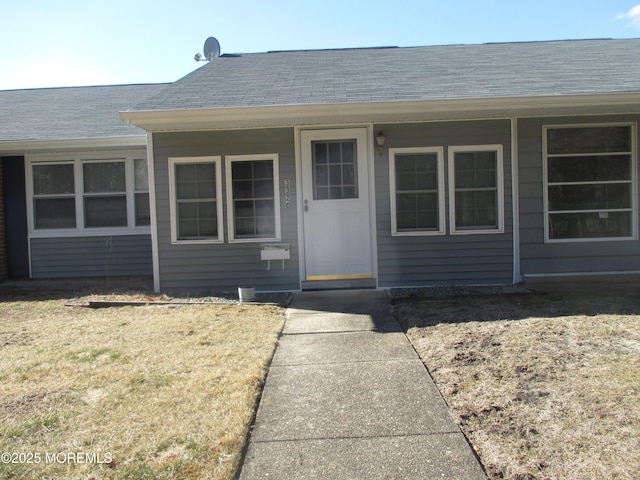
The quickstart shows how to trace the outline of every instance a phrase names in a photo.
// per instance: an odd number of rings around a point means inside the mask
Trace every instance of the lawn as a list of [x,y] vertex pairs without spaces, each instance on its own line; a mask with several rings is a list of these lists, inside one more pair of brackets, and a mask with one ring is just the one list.
[[431,374],[491,479],[531,480],[536,479],[638,479],[640,470],[640,298],[636,295],[544,293],[415,299],[397,306],[394,312],[406,329],[409,338]]
[[95,309],[64,306],[60,298],[51,299],[44,293],[32,292],[28,295],[0,294],[0,454],[0,477],[6,479],[52,478],[117,479],[230,479],[235,475],[268,365],[284,321],[283,308],[269,305],[207,304],[153,304]]

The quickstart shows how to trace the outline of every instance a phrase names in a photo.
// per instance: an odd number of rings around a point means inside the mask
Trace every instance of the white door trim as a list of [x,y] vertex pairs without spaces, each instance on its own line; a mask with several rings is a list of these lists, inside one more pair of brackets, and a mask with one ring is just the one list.
[[328,135],[329,139],[335,134],[335,138],[343,138],[347,135],[349,130],[360,129],[366,129],[366,139],[364,144],[368,176],[367,181],[369,201],[369,214],[371,257],[371,268],[373,277],[377,288],[378,278],[377,246],[375,178],[375,161],[373,145],[374,141],[373,124],[365,125],[309,127],[294,126],[295,165],[296,169],[296,189],[298,236],[299,268],[299,279],[301,287],[307,276],[306,267],[305,231],[304,226],[304,204],[302,157],[302,132],[312,131]]

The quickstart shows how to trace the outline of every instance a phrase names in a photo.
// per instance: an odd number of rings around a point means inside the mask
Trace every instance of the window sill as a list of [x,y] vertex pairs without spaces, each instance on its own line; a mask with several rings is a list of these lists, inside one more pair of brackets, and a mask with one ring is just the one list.
[[110,228],[101,228],[77,230],[78,229],[61,229],[41,230],[29,232],[29,238],[55,238],[78,237],[100,237],[117,236],[140,235],[151,235],[151,227],[137,227],[135,228]]
[[452,235],[474,235],[479,234],[483,235],[492,234],[504,234],[505,232],[504,228],[500,228],[498,229],[484,229],[472,230],[474,229],[466,230],[453,230],[449,233]]
[[244,238],[238,239],[233,238],[229,239],[229,244],[238,243],[260,243],[277,242],[281,241],[281,237],[276,237],[270,237],[272,238],[266,237]]
[[181,240],[172,239],[171,242],[172,245],[193,245],[216,244],[224,244],[224,239],[205,238],[203,239]]
[[432,237],[439,236],[443,236],[447,233],[443,231],[406,231],[400,232],[396,231],[392,231],[391,233],[393,237],[419,237],[432,236]]
[[609,237],[587,238],[581,238],[559,239],[551,239],[545,238],[544,244],[556,244],[579,243],[591,243],[614,242],[622,242],[637,241],[639,236],[632,236],[630,237]]

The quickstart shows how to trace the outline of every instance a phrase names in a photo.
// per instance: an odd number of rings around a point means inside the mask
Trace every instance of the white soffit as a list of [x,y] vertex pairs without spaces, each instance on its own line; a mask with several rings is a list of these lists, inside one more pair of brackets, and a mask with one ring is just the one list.
[[22,154],[57,151],[96,150],[123,149],[135,147],[139,147],[146,148],[147,144],[146,135],[140,135],[138,136],[114,137],[109,137],[86,139],[51,140],[33,141],[14,141],[4,142],[0,141],[0,154],[4,155],[17,154]]
[[179,110],[137,111],[120,112],[121,118],[148,131],[170,131],[216,129],[268,127],[313,124],[366,122],[383,123],[468,119],[603,114],[627,114],[640,112],[640,93],[627,94],[531,97],[507,98],[439,100],[400,102],[376,102],[368,103],[295,105]]

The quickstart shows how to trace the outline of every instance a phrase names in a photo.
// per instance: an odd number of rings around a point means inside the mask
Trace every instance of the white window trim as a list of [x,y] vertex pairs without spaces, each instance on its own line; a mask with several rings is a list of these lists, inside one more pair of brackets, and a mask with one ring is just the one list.
[[[255,155],[237,155],[225,156],[227,207],[228,235],[230,243],[249,243],[275,241],[281,241],[281,223],[279,183],[279,158],[278,154],[257,154]],[[235,238],[235,226],[233,198],[232,173],[232,163],[239,161],[258,161],[261,160],[273,160],[274,190],[275,237],[269,237],[241,238]]]
[[[150,226],[136,226],[134,208],[132,200],[134,193],[133,177],[134,173],[134,158],[146,157],[146,153],[142,151],[115,151],[113,152],[77,152],[66,154],[44,154],[28,155],[25,160],[25,170],[27,201],[28,229],[29,238],[97,237],[104,236],[146,235],[151,233]],[[125,160],[125,168],[128,227],[85,227],[84,208],[83,164],[91,162],[104,162]],[[35,214],[33,206],[34,195],[33,190],[33,165],[39,165],[74,164],[74,180],[76,216],[76,228],[60,229],[35,229]]]
[[[217,244],[224,243],[222,195],[222,186],[221,169],[222,157],[218,156],[201,156],[197,157],[168,157],[169,177],[170,219],[171,231],[171,243],[180,245],[207,244]],[[199,163],[213,163],[215,167],[216,183],[216,204],[217,226],[218,236],[214,237],[200,239],[178,240],[178,229],[176,205],[175,165],[186,164],[197,164]]]
[[[130,203],[134,195],[133,180],[134,168],[133,159],[129,161],[125,158],[105,158],[101,159],[82,160],[80,163],[80,181],[81,195],[80,203],[82,212],[80,216],[83,222],[83,227],[88,230],[94,230],[97,228],[128,228],[128,225],[135,225],[135,212],[131,210]],[[95,197],[103,198],[108,197],[120,197],[123,195],[125,196],[127,224],[127,227],[87,227],[85,215],[85,199]],[[101,163],[125,163],[125,190],[120,192],[111,192],[89,193],[85,192],[84,187],[84,165],[89,164],[98,164]],[[79,212],[76,207],[77,218]]]
[[[617,241],[633,241],[639,239],[638,228],[638,186],[637,169],[636,122],[613,122],[611,123],[599,123],[543,125],[542,129],[543,179],[544,236],[544,243],[591,243]],[[550,129],[573,128],[614,127],[623,126],[630,127],[631,147],[631,152],[614,152],[622,154],[631,154],[631,196],[632,232],[631,236],[617,237],[579,238],[561,239],[550,239],[549,220],[550,214],[548,192],[549,185],[548,178],[548,158],[557,155],[548,155],[547,132]],[[598,212],[598,210],[578,210],[570,213]],[[606,211],[629,211],[629,209],[610,209]],[[599,184],[604,182],[576,182],[576,184],[583,183],[595,183]],[[593,154],[576,154],[573,156],[587,156]],[[557,156],[572,156],[572,154],[563,154]],[[604,151],[593,155],[604,155]],[[630,183],[625,180],[616,183]]]
[[[444,165],[444,147],[409,147],[407,148],[389,148],[389,155],[390,200],[391,210],[391,230],[392,236],[431,236],[444,235],[446,232],[445,180]],[[436,230],[426,230],[398,231],[397,226],[396,197],[396,187],[395,162],[397,154],[410,154],[413,153],[436,153],[437,157],[438,179],[437,177],[438,199],[438,222],[439,228]]]
[[[135,202],[137,194],[147,194],[150,202],[150,191],[151,179],[149,173],[149,168],[147,156],[134,156],[132,162],[132,168],[127,170],[127,186],[131,185],[131,195],[127,194],[128,223],[132,225],[136,224],[136,208]],[[135,161],[140,159],[144,159],[147,161],[148,187],[146,190],[137,190],[135,184]],[[149,206],[151,213],[151,203]],[[150,228],[150,225],[146,226]]]
[[[505,204],[504,197],[504,179],[503,148],[503,144],[494,144],[490,145],[448,146],[449,200],[450,234],[455,235],[496,234],[504,233]],[[478,152],[481,151],[489,151],[496,152],[497,184],[497,225],[495,228],[483,229],[457,229],[455,211],[456,211],[455,200],[455,170],[454,166],[455,158],[455,153],[462,152]]]
[[[35,233],[45,232],[52,233],[54,237],[57,232],[76,232],[79,228],[81,216],[78,211],[78,197],[83,195],[78,195],[78,189],[77,174],[75,162],[71,159],[60,159],[56,161],[37,162],[39,161],[27,162],[26,170],[27,186],[27,207],[29,223],[29,234],[32,235]],[[35,208],[34,206],[35,200],[40,198],[44,199],[49,198],[74,198],[75,222],[76,226],[73,228],[47,229],[36,229],[35,214]],[[46,165],[50,166],[61,165],[72,165],[74,172],[74,193],[55,195],[36,195],[33,189],[33,165]]]

